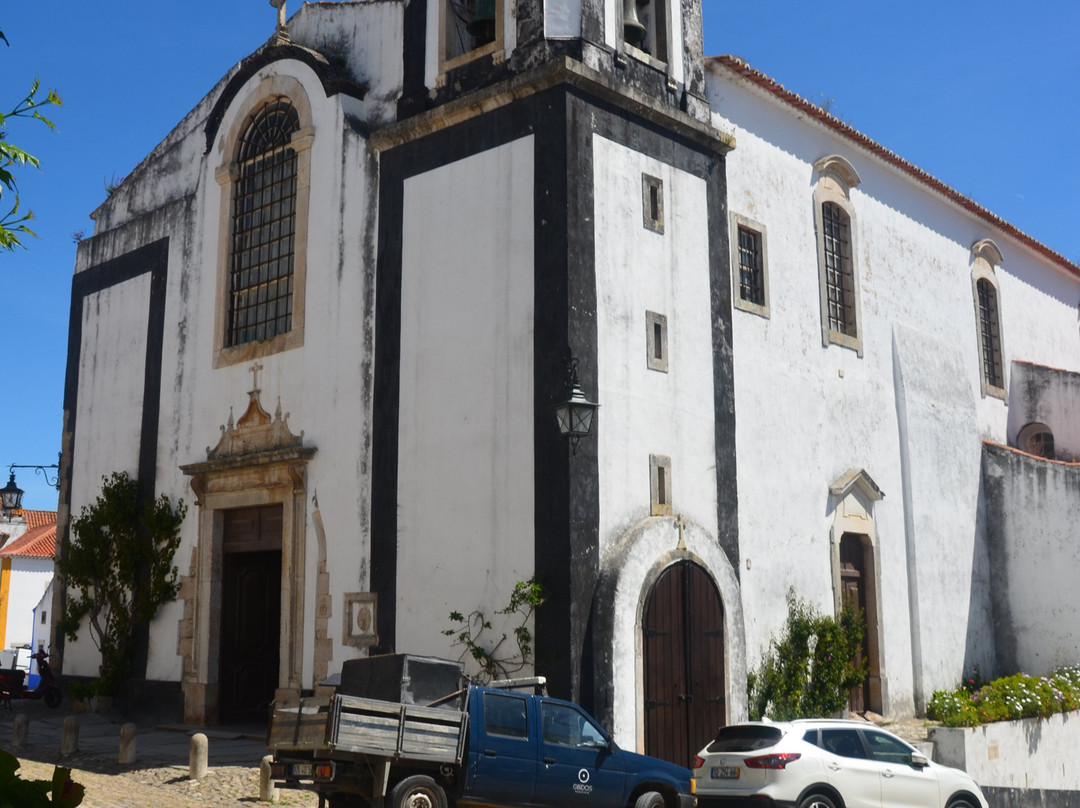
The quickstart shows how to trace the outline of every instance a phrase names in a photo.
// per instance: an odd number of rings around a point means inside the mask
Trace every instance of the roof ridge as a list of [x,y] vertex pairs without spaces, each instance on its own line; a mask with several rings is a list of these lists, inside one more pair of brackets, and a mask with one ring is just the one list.
[[729,54],[706,58],[706,63],[720,65],[754,84],[848,138],[896,168],[918,180],[949,200],[994,226],[1041,254],[1071,274],[1080,277],[1080,265],[1021,230],[1009,222],[914,164],[878,143],[867,135],[794,92],[764,73],[754,68],[744,58]]

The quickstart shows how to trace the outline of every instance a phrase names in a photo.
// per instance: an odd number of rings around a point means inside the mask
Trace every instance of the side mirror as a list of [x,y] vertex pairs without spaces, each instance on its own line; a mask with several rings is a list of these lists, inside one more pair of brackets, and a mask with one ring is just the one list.
[[923,768],[929,765],[929,759],[923,754],[916,751],[911,754],[911,765],[917,768]]

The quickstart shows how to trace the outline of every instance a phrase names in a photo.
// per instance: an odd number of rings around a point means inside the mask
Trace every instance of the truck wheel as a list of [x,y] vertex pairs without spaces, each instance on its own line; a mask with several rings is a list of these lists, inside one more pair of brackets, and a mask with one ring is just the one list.
[[654,791],[651,791],[640,794],[635,803],[635,808],[665,808],[665,801],[663,797],[660,793]]
[[391,801],[390,808],[447,808],[447,801],[444,791],[431,777],[424,775],[414,775],[401,780],[391,791]]

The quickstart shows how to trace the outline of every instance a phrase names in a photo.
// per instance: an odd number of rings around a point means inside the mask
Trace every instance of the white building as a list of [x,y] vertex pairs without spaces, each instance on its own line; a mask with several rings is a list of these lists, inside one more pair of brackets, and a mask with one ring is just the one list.
[[[457,654],[443,633],[450,611],[495,613],[516,583],[536,574],[552,595],[534,616],[535,657],[553,692],[589,706],[624,745],[684,761],[723,723],[746,715],[746,670],[782,619],[788,586],[828,609],[840,600],[842,534],[858,535],[875,646],[870,706],[910,714],[927,688],[952,684],[968,660],[993,661],[990,619],[979,617],[987,572],[977,539],[981,436],[1006,442],[1006,381],[982,385],[973,290],[984,277],[1001,303],[988,364],[1001,370],[1014,358],[1076,370],[1075,322],[1066,329],[1064,306],[1080,298],[1079,269],[913,170],[896,170],[882,150],[717,61],[704,62],[697,3],[639,3],[644,31],[624,23],[623,0],[494,3],[494,19],[464,21],[457,0],[375,0],[304,5],[274,39],[232,69],[95,213],[95,235],[79,244],[73,292],[60,521],[94,499],[102,474],[126,469],[152,493],[196,500],[182,531],[180,596],[148,628],[137,664],[144,692],[199,723],[259,717],[273,695],[311,690],[346,659],[381,651]],[[859,244],[850,334],[833,335],[821,321],[814,214],[832,200]],[[760,234],[769,295],[748,313],[733,294],[729,229],[741,223]],[[565,395],[568,347],[586,395],[602,404],[595,432],[572,449],[557,431],[551,407]],[[66,675],[93,675],[98,663],[91,643],[53,641]],[[937,271],[917,278],[903,272],[909,249]]]
[[[753,658],[784,617],[784,585],[832,612],[848,593],[868,611],[870,676],[863,704],[890,715],[921,711],[934,690],[953,687],[965,673],[1041,673],[1080,660],[1079,601],[1055,578],[1074,574],[1080,560],[1072,537],[1080,512],[1076,465],[1025,457],[1011,484],[1043,491],[1041,508],[1019,495],[1002,514],[992,443],[1019,446],[1050,458],[1078,460],[1080,344],[1076,326],[1080,268],[815,106],[799,98],[735,57],[708,59],[708,93],[716,126],[733,134],[738,145],[726,161],[732,251],[741,574],[748,654]],[[1073,617],[1039,628],[1037,616],[1062,612]],[[1018,641],[1036,646],[1026,655],[1008,650]],[[1020,552],[1002,576],[1006,556]],[[1063,478],[1046,489],[1046,474]],[[1003,592],[1018,600],[1007,609]]]
[[0,544],[0,649],[31,647],[35,634],[35,608],[52,581],[56,540],[56,511],[22,510],[0,523],[0,535],[7,534],[14,536]]

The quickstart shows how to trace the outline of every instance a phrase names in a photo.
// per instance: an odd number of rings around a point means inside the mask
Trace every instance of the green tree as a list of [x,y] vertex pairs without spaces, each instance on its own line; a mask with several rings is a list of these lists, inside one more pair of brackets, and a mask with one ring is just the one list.
[[779,638],[774,637],[758,669],[748,674],[749,715],[752,720],[760,720],[764,715],[774,720],[831,716],[847,704],[850,691],[864,680],[867,674],[865,661],[856,662],[866,629],[862,611],[847,608],[836,618],[819,614],[809,604],[797,598],[792,589],[788,594],[788,617]]
[[140,484],[125,473],[115,473],[103,479],[102,492],[94,503],[84,507],[72,523],[73,538],[58,565],[58,573],[70,596],[57,627],[74,641],[84,620],[101,657],[99,693],[113,696],[129,674],[135,631],[153,618],[161,605],[175,598],[179,588],[178,571],[171,563],[180,541],[180,528],[187,510],[182,499],[174,508],[166,494],[149,501],[140,494]]
[[[51,105],[60,106],[63,102],[55,90],[49,89],[43,99],[38,97],[40,82],[35,79],[28,94],[24,97],[7,113],[0,112],[0,249],[11,251],[18,246],[24,246],[20,240],[20,236],[36,236],[26,223],[34,217],[30,210],[21,212],[17,186],[13,170],[27,166],[40,168],[39,160],[30,153],[7,141],[6,127],[11,118],[33,118],[42,122],[51,129],[55,129],[55,124],[41,113],[41,108]],[[4,193],[15,196],[12,206],[5,212],[8,202],[4,200]],[[6,46],[10,43],[0,30],[0,38]]]

